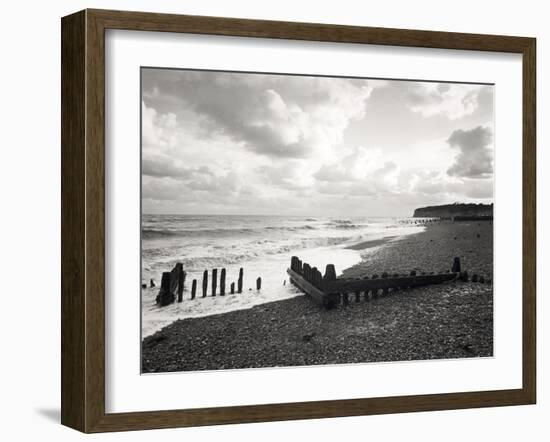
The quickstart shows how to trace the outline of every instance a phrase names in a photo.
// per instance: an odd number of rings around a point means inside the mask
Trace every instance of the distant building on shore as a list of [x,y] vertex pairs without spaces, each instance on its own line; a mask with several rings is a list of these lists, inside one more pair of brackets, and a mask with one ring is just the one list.
[[488,220],[493,220],[493,204],[455,203],[445,205],[424,207],[415,209],[413,217],[451,219],[457,221]]

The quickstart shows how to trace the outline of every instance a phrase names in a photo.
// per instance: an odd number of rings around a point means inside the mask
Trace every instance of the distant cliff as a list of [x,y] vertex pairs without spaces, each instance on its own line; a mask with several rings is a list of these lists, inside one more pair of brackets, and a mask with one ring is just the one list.
[[456,203],[445,205],[424,207],[422,208],[417,208],[414,212],[414,217],[436,217],[443,218],[466,217],[493,217],[493,204],[462,204]]

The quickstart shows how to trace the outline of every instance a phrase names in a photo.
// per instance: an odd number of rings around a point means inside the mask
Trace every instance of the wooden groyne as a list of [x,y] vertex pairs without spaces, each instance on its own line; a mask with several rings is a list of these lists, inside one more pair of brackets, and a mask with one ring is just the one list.
[[[183,269],[183,263],[177,263],[173,269],[169,272],[163,272],[161,280],[161,286],[158,294],[156,298],[156,303],[160,306],[165,306],[175,302],[177,297],[178,302],[183,302],[183,293],[185,289],[185,282],[187,274]],[[223,267],[218,275],[218,269],[214,267],[209,274],[209,270],[205,269],[202,278],[202,298],[208,297],[209,283],[210,278],[210,294],[213,298],[218,295],[223,297],[227,294],[239,294],[243,292],[243,287],[244,269],[240,268],[238,273],[237,286],[235,282],[231,282],[229,292],[225,291],[227,287],[226,282],[227,271]],[[191,285],[190,299],[193,300],[197,297],[197,289],[198,283],[197,279],[193,279]],[[255,282],[256,284],[256,291],[260,291],[262,286],[262,278],[258,277]],[[151,278],[151,287],[155,286]],[[142,288],[148,288],[143,283]]]
[[169,305],[175,301],[177,292],[178,301],[181,302],[183,294],[186,273],[183,269],[183,265],[181,263],[177,263],[173,269],[169,272],[165,272],[162,274],[160,291],[156,298],[156,302],[161,306]]
[[[468,272],[462,271],[459,258],[455,258],[451,269],[448,273],[434,274],[425,274],[417,275],[415,271],[411,271],[409,275],[389,274],[385,272],[380,275],[375,274],[371,277],[357,278],[336,278],[334,265],[328,264],[323,275],[319,269],[301,261],[298,257],[294,256],[287,271],[290,278],[290,282],[325,308],[330,309],[334,308],[340,304],[347,305],[353,296],[358,303],[362,297],[365,300],[375,299],[401,289],[417,287],[443,283],[457,280],[468,281]],[[481,282],[476,274],[476,278],[476,282]]]

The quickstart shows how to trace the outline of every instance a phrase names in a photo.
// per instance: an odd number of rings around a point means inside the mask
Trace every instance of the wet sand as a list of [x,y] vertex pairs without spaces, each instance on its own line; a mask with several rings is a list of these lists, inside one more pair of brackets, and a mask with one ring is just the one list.
[[[376,300],[356,302],[352,301],[349,306],[325,311],[306,296],[259,305],[253,308],[200,318],[191,318],[177,321],[142,341],[142,369],[144,373],[287,366],[480,357],[488,357],[493,355],[493,284],[453,282],[445,284],[398,291]],[[368,276],[385,271],[389,273],[448,271],[455,256],[460,256],[464,270],[492,279],[492,223],[484,222],[454,223],[431,224],[423,233],[396,238],[369,248],[362,247],[362,262],[343,272],[346,277]]]

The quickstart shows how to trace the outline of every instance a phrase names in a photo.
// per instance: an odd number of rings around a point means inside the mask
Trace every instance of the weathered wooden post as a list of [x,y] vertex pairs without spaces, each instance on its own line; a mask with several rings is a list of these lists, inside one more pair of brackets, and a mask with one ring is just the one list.
[[203,274],[202,287],[202,296],[203,298],[207,296],[208,277],[208,270],[204,270]]
[[460,259],[459,257],[455,257],[453,263],[451,271],[454,273],[460,273],[461,271],[461,266]]
[[217,280],[217,270],[215,267],[212,271],[212,296],[216,296]]
[[298,257],[294,256],[292,256],[291,259],[291,269],[296,272],[299,270],[297,270],[298,266]]
[[155,287],[155,284],[153,279],[151,277],[150,282],[150,286],[151,288]]
[[182,302],[183,300],[183,293],[185,277],[185,273],[184,271],[180,269],[178,273],[178,286],[177,290],[178,294],[178,303]]
[[[388,287],[384,287],[382,291],[383,295],[388,295],[389,291],[389,289]],[[382,274],[382,278],[385,279],[389,276],[387,272],[383,272]]]
[[237,290],[238,293],[242,293],[243,283],[243,272],[244,274],[243,268],[240,268],[239,273],[238,281]]
[[342,294],[343,304],[344,306],[348,306],[349,304],[349,296],[347,292],[346,292]]
[[171,289],[171,272],[163,272],[161,282],[161,286],[160,291],[155,301],[161,306],[165,306],[175,301],[175,297]]
[[230,285],[230,293],[233,294],[235,293],[235,284],[233,281]]
[[195,279],[193,279],[192,284],[191,295],[191,299],[194,300],[196,295],[197,280]]
[[319,288],[317,277],[317,273],[318,271],[317,267],[313,267],[311,273],[311,277],[312,275],[311,281],[312,285],[318,288]]
[[332,264],[327,264],[326,267],[324,278],[326,280],[331,281],[336,279],[336,275],[335,266]]
[[258,277],[256,281],[256,288],[257,290],[261,290],[262,278],[260,277]]
[[220,295],[223,296],[225,295],[226,274],[226,269],[224,268],[222,268],[220,278]]
[[[373,299],[377,299],[379,296],[378,289],[373,289],[372,292],[372,297]],[[371,279],[378,279],[378,275],[376,274],[374,274]]]

